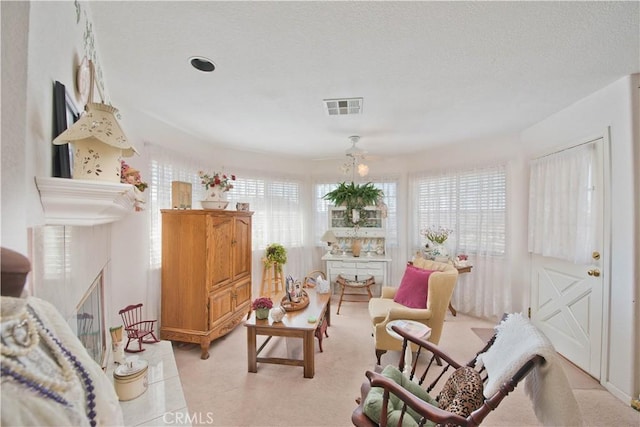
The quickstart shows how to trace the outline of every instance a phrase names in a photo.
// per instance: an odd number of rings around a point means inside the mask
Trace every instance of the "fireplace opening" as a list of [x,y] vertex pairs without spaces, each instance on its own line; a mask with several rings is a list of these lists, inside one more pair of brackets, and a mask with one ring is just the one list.
[[87,350],[90,356],[102,367],[106,367],[106,336],[104,312],[104,275],[102,270],[87,291],[77,308],[76,316],[77,328],[77,335],[80,340]]

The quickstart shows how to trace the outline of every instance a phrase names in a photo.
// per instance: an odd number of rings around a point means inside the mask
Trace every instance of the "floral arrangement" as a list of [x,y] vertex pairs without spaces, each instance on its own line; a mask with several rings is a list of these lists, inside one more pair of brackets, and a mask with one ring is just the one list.
[[449,236],[454,230],[442,227],[435,228],[433,225],[424,229],[419,233],[423,236],[430,241],[435,243],[442,244],[447,240]]
[[121,183],[124,183],[134,185],[139,191],[143,192],[148,187],[147,183],[142,181],[140,172],[129,165],[123,160],[121,160],[121,170],[120,179]]
[[266,297],[260,297],[253,301],[252,305],[252,309],[254,310],[263,309],[270,309],[273,307],[273,303],[270,298]]
[[235,175],[228,175],[217,172],[211,175],[207,174],[206,175],[203,171],[199,171],[199,176],[201,180],[201,185],[202,183],[207,191],[211,187],[217,186],[225,192],[233,188],[232,180],[233,181],[237,180]]
[[[121,183],[129,184],[134,186],[139,192],[143,192],[148,186],[148,184],[142,180],[140,172],[136,169],[127,164],[124,160],[121,160],[121,168],[120,179]],[[143,197],[139,193],[135,195],[134,205],[135,211],[142,211],[145,201]]]

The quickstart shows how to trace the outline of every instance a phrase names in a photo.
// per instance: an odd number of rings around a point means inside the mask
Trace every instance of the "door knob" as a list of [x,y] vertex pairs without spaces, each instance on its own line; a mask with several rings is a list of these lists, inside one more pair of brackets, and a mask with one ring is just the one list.
[[600,253],[597,251],[593,251],[592,254],[592,258],[595,260],[599,260],[600,258]]
[[600,275],[600,271],[597,269],[591,269],[593,270],[589,270],[587,274],[590,276],[597,277],[601,276]]

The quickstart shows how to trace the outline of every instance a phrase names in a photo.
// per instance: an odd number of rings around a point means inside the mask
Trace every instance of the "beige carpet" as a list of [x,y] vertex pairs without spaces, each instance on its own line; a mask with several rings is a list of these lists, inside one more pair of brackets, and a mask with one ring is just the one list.
[[[351,426],[350,418],[366,370],[374,368],[375,356],[366,304],[344,302],[339,316],[335,314],[336,304],[332,304],[332,324],[323,343],[324,352],[320,353],[316,340],[315,376],[312,380],[303,378],[301,367],[259,364],[257,373],[247,373],[246,329],[241,325],[224,337],[211,343],[209,360],[201,360],[199,346],[187,344],[174,344],[174,351],[190,414],[196,425],[239,426]],[[640,426],[640,414],[604,390],[597,382],[567,362],[572,371],[567,373],[588,426]],[[493,323],[473,318],[460,313],[455,318],[448,313],[441,344],[456,360],[467,361],[484,343],[472,328],[492,329]],[[530,402],[520,386],[484,421],[486,426],[539,426]],[[273,356],[284,356],[287,352],[300,353],[300,340],[273,338],[264,351]],[[399,353],[391,352],[383,356],[382,364],[397,364]]]

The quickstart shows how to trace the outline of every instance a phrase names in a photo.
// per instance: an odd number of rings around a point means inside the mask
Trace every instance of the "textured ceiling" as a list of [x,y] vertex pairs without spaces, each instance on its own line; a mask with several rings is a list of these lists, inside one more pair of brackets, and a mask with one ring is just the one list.
[[[290,154],[308,159],[339,156],[350,147],[349,135],[361,135],[360,146],[373,154],[386,156],[420,151],[442,144],[496,137],[524,129],[623,76],[640,72],[639,2],[154,2],[90,2],[100,56],[111,101],[122,113],[129,135],[168,146],[179,143],[172,134],[153,124],[151,118],[193,135],[194,139],[241,150]],[[323,107],[323,98],[364,97],[362,116],[328,116]],[[212,59],[218,68],[212,73],[198,72],[189,65],[189,57],[201,55]]]

